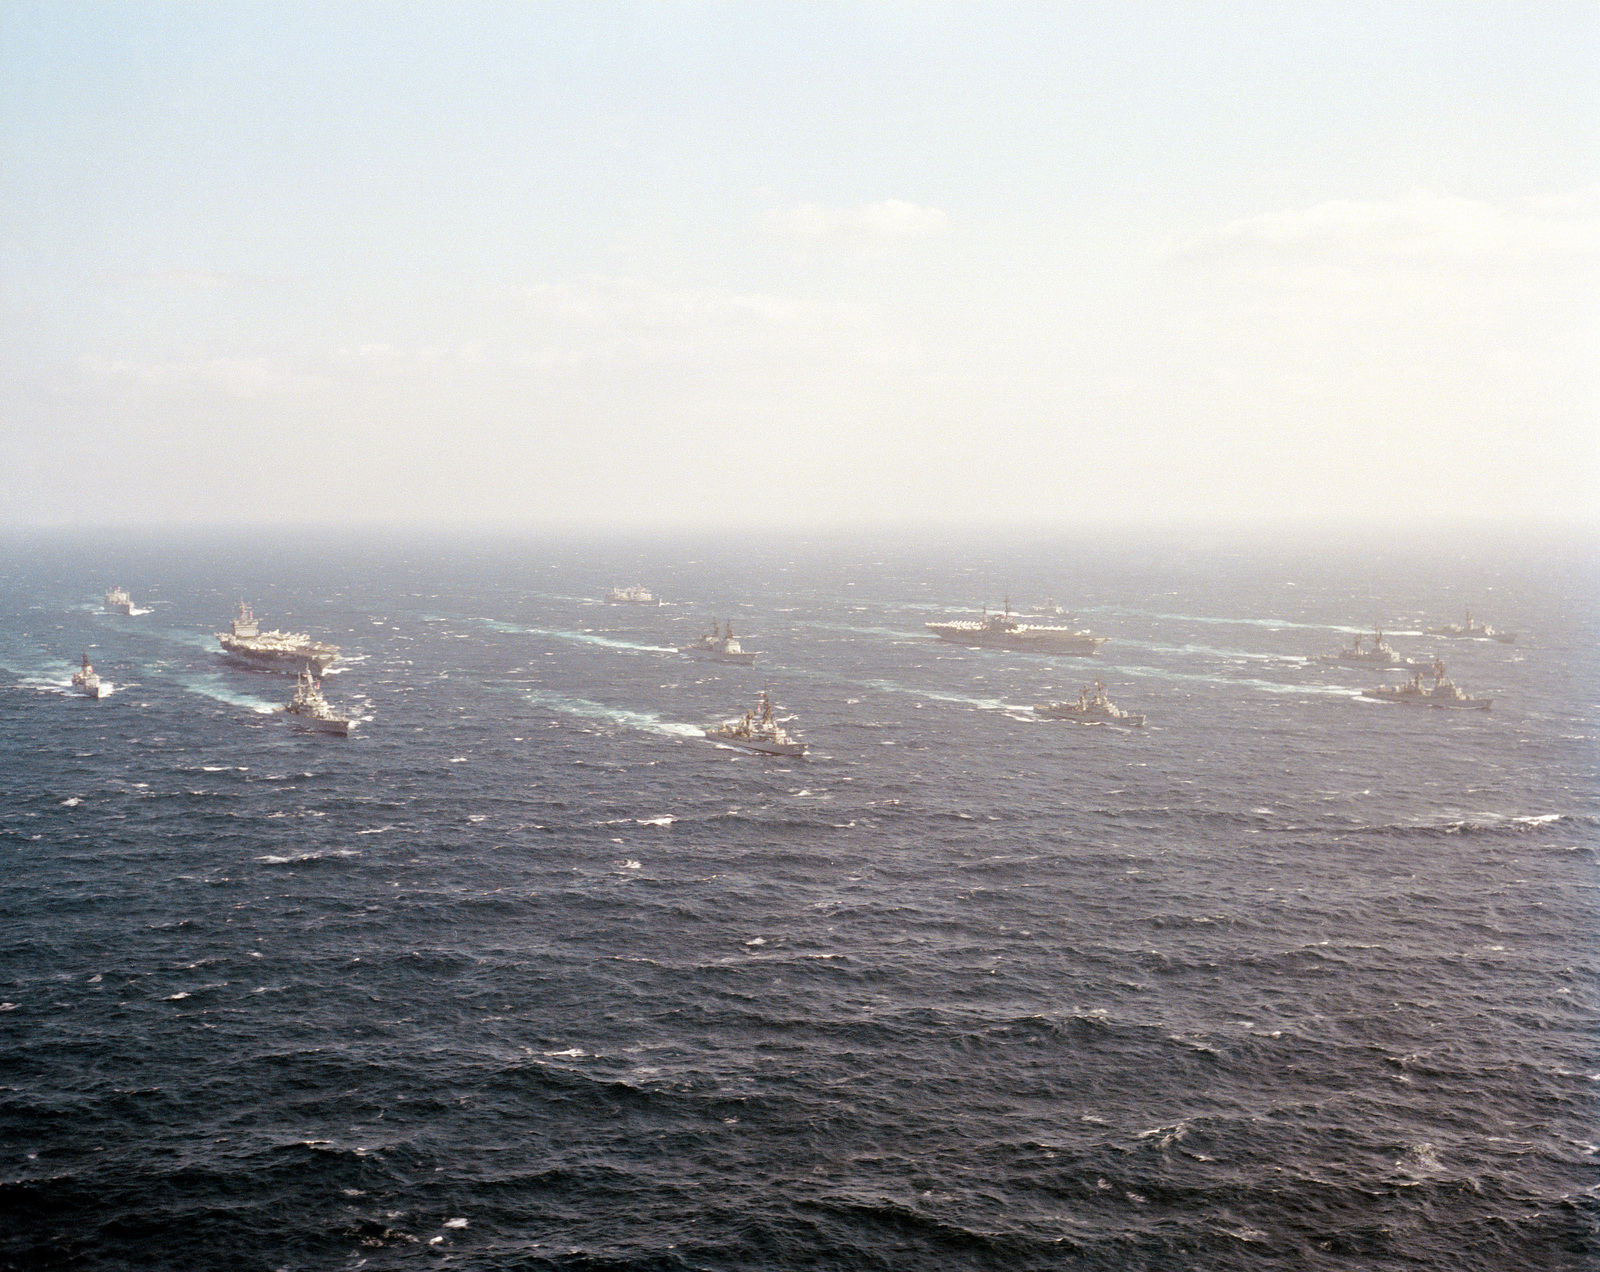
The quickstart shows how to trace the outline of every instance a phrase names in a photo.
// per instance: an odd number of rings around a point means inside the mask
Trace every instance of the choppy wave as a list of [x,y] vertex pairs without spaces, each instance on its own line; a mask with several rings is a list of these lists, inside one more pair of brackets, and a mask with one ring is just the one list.
[[545,709],[580,718],[601,722],[622,728],[676,737],[703,737],[703,729],[689,724],[664,720],[656,713],[625,708],[610,707],[594,701],[536,690],[524,690],[521,694],[525,701]]
[[[762,1269],[1310,1269],[1576,1270],[1594,1261],[1600,960],[1593,947],[1600,817],[1594,750],[1600,589],[1549,584],[1541,557],[1500,573],[1507,621],[1549,634],[1518,663],[1492,645],[1462,653],[1456,678],[1500,693],[1492,719],[1454,720],[1329,703],[1364,684],[1365,671],[1304,670],[1289,656],[1251,653],[1276,594],[1120,570],[1026,547],[955,562],[930,549],[675,546],[655,563],[596,544],[370,549],[320,539],[271,558],[271,581],[316,631],[370,633],[372,657],[344,662],[338,696],[372,719],[360,746],[330,746],[252,720],[288,680],[231,670],[213,657],[205,617],[257,564],[233,550],[175,552],[157,629],[82,611],[70,559],[5,558],[0,667],[8,667],[0,743],[0,1144],[0,1266],[350,1268]],[[954,648],[917,635],[918,601],[936,578],[1059,578],[1071,565],[1081,586],[1060,584],[1114,641],[1091,661]],[[688,615],[739,601],[751,629],[782,634],[783,665],[729,670],[658,657],[671,624],[621,609],[590,633],[595,581],[637,575],[670,585]],[[1382,593],[1427,613],[1476,566],[1458,555],[1419,563],[1411,591],[1358,561],[1359,587],[1309,575],[1288,623],[1333,633]],[[831,754],[816,766],[734,762],[693,740],[771,677],[784,713]],[[1157,725],[1141,735],[1037,726],[1022,706],[1098,675]],[[57,697],[81,647],[141,688],[110,710],[70,709]],[[11,666],[57,678],[53,692],[26,689]]]
[[606,648],[635,653],[645,652],[656,653],[678,653],[675,647],[655,645],[607,637],[591,632],[521,626],[490,619],[478,619],[479,623],[491,630],[515,634],[531,635],[600,646]]
[[171,673],[170,680],[186,692],[229,705],[242,707],[256,714],[269,714],[282,710],[282,702],[272,702],[255,695],[244,693],[232,688],[222,673],[196,673]]

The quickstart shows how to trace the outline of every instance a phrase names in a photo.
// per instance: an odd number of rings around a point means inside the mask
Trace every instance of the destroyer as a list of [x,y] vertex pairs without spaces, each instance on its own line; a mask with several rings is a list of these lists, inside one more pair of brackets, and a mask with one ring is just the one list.
[[1064,701],[1036,704],[1032,709],[1038,714],[1049,718],[1072,720],[1085,725],[1110,723],[1133,727],[1142,726],[1146,718],[1144,714],[1126,712],[1109,701],[1104,683],[1096,679],[1092,688],[1084,685],[1075,701]]
[[315,680],[308,666],[300,674],[294,695],[284,709],[289,722],[297,728],[343,736],[347,736],[354,723],[352,719],[338,715],[322,694],[319,682]]
[[1427,634],[1455,638],[1487,638],[1503,643],[1513,643],[1516,638],[1515,634],[1501,631],[1474,619],[1469,609],[1464,610],[1465,620],[1464,624],[1448,624],[1427,629]]
[[110,695],[113,686],[100,678],[84,653],[80,670],[73,673],[71,679],[72,686],[85,696],[98,699]]
[[991,614],[985,609],[982,621],[954,620],[924,624],[937,637],[962,644],[1055,654],[1092,654],[1108,639],[1068,627],[1023,624],[1012,616],[1008,597],[1003,613]]
[[119,612],[125,615],[131,615],[134,609],[134,603],[129,593],[120,586],[115,586],[106,592],[104,600],[105,608],[108,612]]
[[719,631],[718,624],[714,621],[708,634],[701,637],[697,643],[679,648],[678,652],[707,660],[745,665],[754,665],[755,652],[744,651],[732,631],[731,622],[726,625],[725,630]]
[[606,595],[605,599],[610,602],[616,602],[645,605],[661,605],[660,599],[640,585],[634,585],[626,588],[612,588]]
[[797,757],[807,754],[808,745],[785,731],[773,716],[771,700],[767,691],[762,690],[756,708],[746,711],[743,716],[705,730],[705,736],[710,740],[764,754]]
[[321,675],[340,653],[338,646],[314,641],[306,634],[274,630],[261,632],[249,604],[241,602],[238,616],[231,622],[231,633],[215,633],[226,656],[259,670],[295,672],[307,667],[315,675]]
[[1464,692],[1446,676],[1444,664],[1436,659],[1431,668],[1432,685],[1423,685],[1423,671],[1415,672],[1410,682],[1400,686],[1382,685],[1363,691],[1361,696],[1382,701],[1439,708],[1489,710],[1493,698],[1476,698]]
[[1375,629],[1371,645],[1363,648],[1361,635],[1355,636],[1352,645],[1335,653],[1314,655],[1313,661],[1325,664],[1392,666],[1402,665],[1404,659],[1384,641],[1382,629]]

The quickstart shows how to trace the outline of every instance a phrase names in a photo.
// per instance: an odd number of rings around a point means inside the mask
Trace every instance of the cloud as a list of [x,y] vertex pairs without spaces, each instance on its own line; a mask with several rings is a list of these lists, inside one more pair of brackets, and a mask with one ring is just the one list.
[[841,326],[864,329],[876,322],[876,311],[866,305],[833,303],[712,288],[690,289],[663,288],[642,279],[594,277],[575,283],[547,283],[527,287],[522,293],[535,315],[569,327],[605,327],[650,331],[728,326],[748,331],[752,324],[770,328],[836,329]]
[[949,220],[942,211],[895,199],[889,199],[855,208],[828,209],[814,203],[805,203],[789,209],[773,209],[766,214],[768,230],[783,237],[814,240],[839,239],[879,242],[929,238],[945,233]]
[[78,369],[89,379],[170,389],[211,389],[242,397],[251,397],[295,387],[299,379],[273,368],[265,358],[204,358],[157,360],[111,359],[84,355],[77,360]]
[[1184,241],[1165,245],[1164,255],[1177,259],[1199,260],[1248,257],[1341,259],[1351,263],[1387,261],[1535,264],[1600,252],[1600,220],[1596,216],[1596,193],[1592,190],[1574,195],[1528,200],[1512,208],[1460,197],[1421,194],[1390,201],[1333,200],[1304,209],[1276,211],[1225,223]]
[[657,364],[764,367],[820,357],[837,363],[905,364],[921,357],[915,345],[888,332],[879,305],[735,291],[721,288],[671,288],[636,278],[590,277],[579,281],[541,284],[521,289],[530,326],[520,333],[521,349],[510,360],[516,365],[544,371],[598,364]]
[[175,268],[114,275],[109,277],[108,281],[119,286],[138,287],[179,291],[207,292],[232,286],[241,280],[242,276],[210,271]]

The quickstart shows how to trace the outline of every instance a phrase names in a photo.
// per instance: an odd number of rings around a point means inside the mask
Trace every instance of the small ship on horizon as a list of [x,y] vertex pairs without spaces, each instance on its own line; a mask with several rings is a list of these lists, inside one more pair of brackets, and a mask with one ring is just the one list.
[[1474,619],[1469,609],[1464,609],[1465,622],[1461,624],[1448,624],[1427,629],[1427,634],[1452,638],[1485,638],[1504,643],[1514,643],[1516,639],[1515,634],[1501,631]]
[[1312,661],[1325,664],[1386,666],[1402,666],[1406,662],[1401,655],[1385,642],[1382,630],[1375,627],[1371,646],[1364,649],[1362,645],[1363,635],[1357,634],[1351,645],[1331,654],[1318,654],[1313,656]]
[[108,590],[105,594],[104,601],[105,609],[109,612],[119,612],[125,615],[131,615],[135,607],[130,594],[119,585]]
[[660,599],[642,586],[634,585],[624,588],[611,588],[604,598],[609,602],[614,602],[645,605],[661,605]]
[[241,601],[238,616],[232,621],[230,633],[216,633],[225,656],[259,670],[296,673],[308,667],[314,675],[320,676],[339,655],[339,646],[314,641],[306,634],[274,630],[261,632],[249,603]]
[[697,643],[677,648],[679,653],[691,655],[705,660],[745,665],[753,665],[756,656],[754,652],[744,650],[733,634],[730,621],[720,632],[717,622],[713,621],[710,632],[702,636]]

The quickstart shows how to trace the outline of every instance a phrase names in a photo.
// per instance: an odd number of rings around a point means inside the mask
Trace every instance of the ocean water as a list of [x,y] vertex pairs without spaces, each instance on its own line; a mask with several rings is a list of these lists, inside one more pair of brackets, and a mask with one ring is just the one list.
[[[1301,543],[1191,534],[1077,536],[992,535],[615,538],[15,534],[0,546],[0,1267],[262,1269],[1574,1269],[1596,1267],[1599,613],[1592,540],[1445,534]],[[362,719],[349,740],[293,732],[273,716],[291,682],[222,663],[212,637],[245,598],[263,619],[343,646],[324,691]],[[1092,659],[969,649],[928,638],[924,622],[1003,602],[1055,599],[1110,642]],[[1438,654],[1491,712],[1417,711],[1358,698],[1375,673],[1307,663],[1377,622],[1403,654]],[[700,729],[743,710],[764,685],[813,750],[803,761],[754,757],[707,743]],[[1031,714],[1097,676],[1147,728],[1083,727]],[[695,662],[673,650],[724,619],[759,657],[754,669]],[[1517,642],[1444,641],[1421,634],[1469,606]],[[71,695],[67,677],[83,651],[116,689],[101,702]],[[666,598],[659,609],[605,604],[605,589],[637,582]],[[127,585],[141,612],[102,614],[101,592]]]

